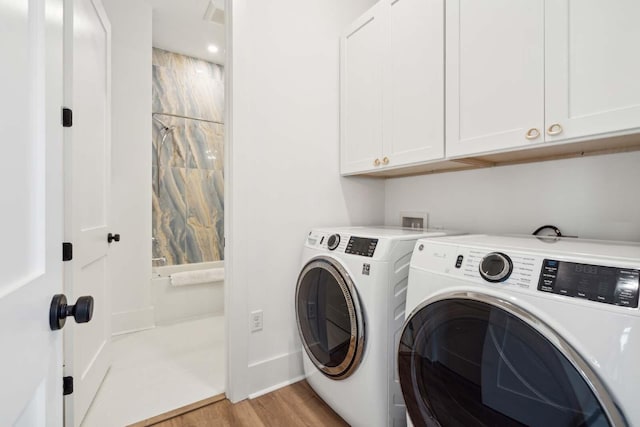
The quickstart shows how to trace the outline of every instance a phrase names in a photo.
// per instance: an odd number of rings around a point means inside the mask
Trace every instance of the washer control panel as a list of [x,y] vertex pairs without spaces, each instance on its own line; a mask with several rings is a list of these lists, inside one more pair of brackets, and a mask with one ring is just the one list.
[[339,246],[340,240],[340,235],[338,234],[334,234],[330,235],[327,241],[327,246],[329,250],[334,250]]
[[544,258],[537,288],[540,291],[599,302],[633,308],[637,308],[639,300],[640,270],[568,262]]
[[335,252],[356,255],[372,258],[376,255],[376,250],[384,252],[386,248],[384,239],[381,243],[378,238],[362,237],[335,233],[323,232],[317,232],[313,231],[308,234],[306,241],[306,246],[311,248],[322,249]]

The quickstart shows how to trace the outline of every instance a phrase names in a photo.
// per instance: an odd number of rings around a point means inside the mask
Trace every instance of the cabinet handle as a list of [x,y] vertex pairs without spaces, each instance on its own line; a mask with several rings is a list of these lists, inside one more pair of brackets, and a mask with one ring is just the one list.
[[381,162],[380,163],[380,159],[376,158],[373,163],[374,163],[374,166],[379,166]]
[[552,124],[547,130],[547,134],[551,136],[554,136],[559,134],[563,132],[563,129],[561,125],[557,123],[556,124]]
[[385,165],[389,164],[389,158],[385,156],[382,160],[382,163]]
[[530,128],[526,134],[526,138],[530,140],[532,140],[538,138],[540,135],[540,131],[536,128]]

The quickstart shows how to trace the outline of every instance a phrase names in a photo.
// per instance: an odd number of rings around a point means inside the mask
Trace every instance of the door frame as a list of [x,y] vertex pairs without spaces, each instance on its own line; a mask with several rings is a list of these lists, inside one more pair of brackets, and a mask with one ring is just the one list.
[[234,16],[236,12],[241,15],[246,6],[245,0],[225,0],[225,34],[226,40],[225,77],[225,134],[224,149],[225,153],[224,196],[224,223],[225,303],[225,349],[226,353],[225,364],[226,377],[225,392],[228,399],[234,403],[246,399],[249,395],[250,386],[249,382],[248,355],[249,347],[248,290],[246,274],[242,273],[241,269],[236,270],[233,265],[237,259],[241,259],[241,247],[234,242],[247,242],[245,231],[237,227],[234,220],[234,209],[236,200],[233,186],[234,172],[233,138],[234,134],[234,71],[233,52],[235,43]]

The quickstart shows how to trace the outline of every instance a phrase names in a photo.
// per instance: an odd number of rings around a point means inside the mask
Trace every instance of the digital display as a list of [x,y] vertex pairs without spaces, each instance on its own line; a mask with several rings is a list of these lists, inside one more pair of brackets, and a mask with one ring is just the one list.
[[375,251],[378,239],[363,238],[357,237],[352,236],[349,241],[345,250],[345,253],[354,254],[363,256],[372,257]]
[[353,238],[353,243],[351,246],[352,251],[356,253],[363,253],[368,252],[369,248],[369,240],[367,239]]
[[545,259],[542,268],[538,285],[538,290],[577,298],[581,298],[604,303],[634,308],[638,308],[638,300],[640,277],[640,270],[574,263]]
[[572,264],[574,267],[574,273],[594,274],[598,274],[599,268],[598,266],[581,264]]

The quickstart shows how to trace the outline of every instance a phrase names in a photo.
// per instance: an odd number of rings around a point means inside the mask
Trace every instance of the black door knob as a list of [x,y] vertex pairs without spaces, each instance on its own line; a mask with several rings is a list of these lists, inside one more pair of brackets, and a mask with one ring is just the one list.
[[49,320],[51,330],[59,330],[65,325],[67,316],[72,316],[77,323],[87,323],[92,319],[94,303],[94,300],[92,296],[82,296],[78,298],[75,305],[68,305],[67,302],[66,296],[62,294],[55,294],[51,303]]
[[113,241],[118,242],[120,241],[120,234],[116,234],[108,233],[107,239],[109,244],[110,243]]

